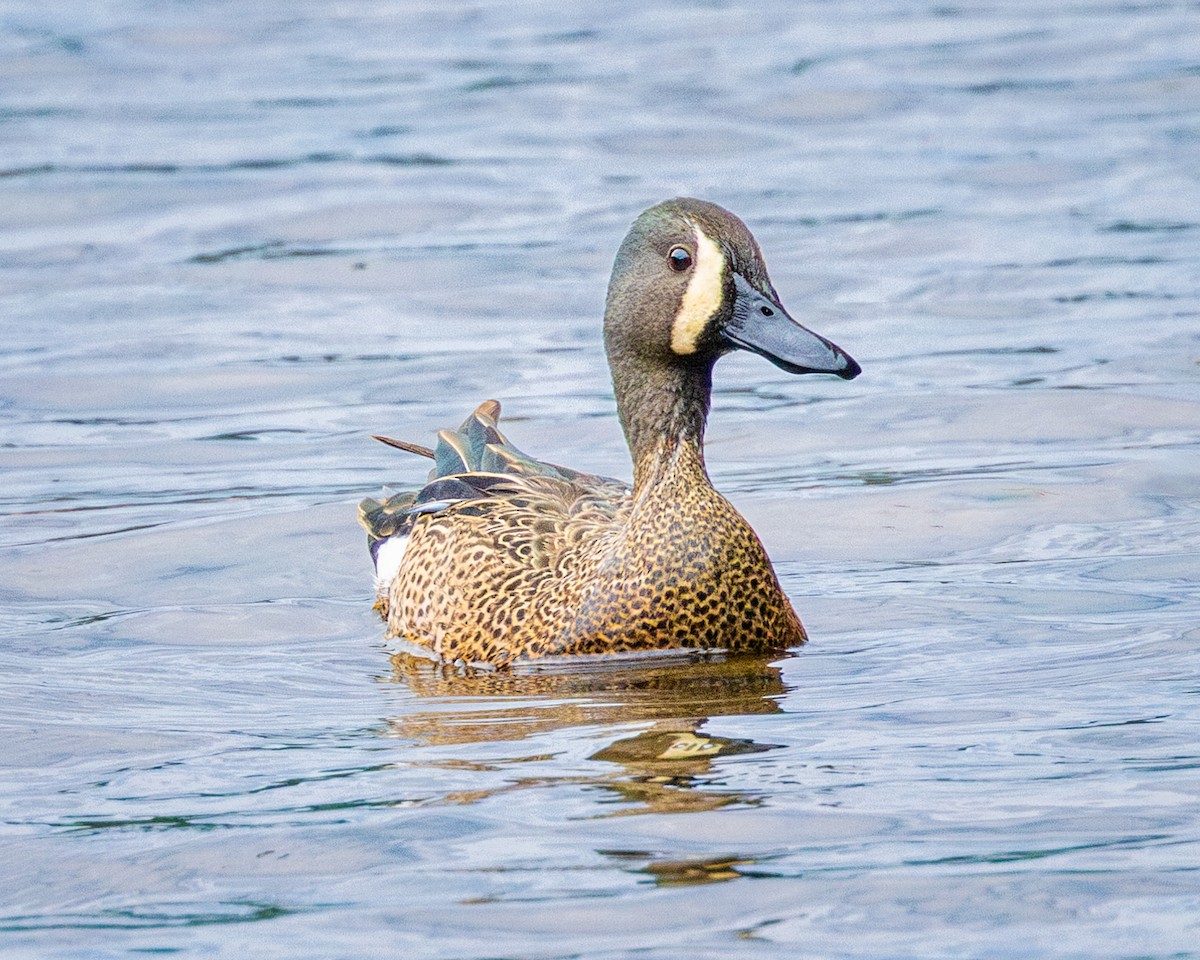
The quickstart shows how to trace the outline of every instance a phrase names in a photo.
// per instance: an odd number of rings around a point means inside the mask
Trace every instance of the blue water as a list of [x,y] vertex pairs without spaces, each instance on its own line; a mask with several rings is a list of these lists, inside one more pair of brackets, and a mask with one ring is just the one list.
[[[17,2],[0,11],[0,955],[17,957],[622,958],[1200,958],[1200,6],[1194,3],[965,4],[841,3],[554,4]],[[707,450],[711,475],[758,529],[814,640],[778,662],[646,663],[505,677],[461,677],[391,655],[371,608],[370,568],[353,504],[426,469],[369,440],[371,432],[424,440],[489,396],[503,400],[512,440],[536,455],[613,476],[630,473],[602,357],[599,321],[611,258],[629,222],[646,205],[682,192],[728,205],[754,228],[786,306],[864,364],[858,381],[790,377],[751,355],[721,361]]]

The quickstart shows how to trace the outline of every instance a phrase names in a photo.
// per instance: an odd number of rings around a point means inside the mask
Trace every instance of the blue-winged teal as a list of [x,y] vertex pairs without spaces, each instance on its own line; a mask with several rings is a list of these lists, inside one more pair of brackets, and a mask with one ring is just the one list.
[[780,305],[756,241],[741,220],[717,205],[693,199],[673,199],[639,215],[619,249],[608,289],[603,335],[620,418],[634,460],[634,486],[534,460],[516,449],[497,429],[500,403],[487,400],[455,431],[440,431],[436,450],[379,437],[394,446],[435,459],[434,469],[425,488],[359,506],[377,573],[378,603],[389,633],[444,661],[505,665],[517,658],[675,648],[778,651],[805,641],[804,629],[781,588],[759,539],[738,512],[712,487],[705,469],[702,446],[715,360],[736,348],[757,352],[791,373],[830,373],[851,380],[861,367],[840,348],[796,323]]

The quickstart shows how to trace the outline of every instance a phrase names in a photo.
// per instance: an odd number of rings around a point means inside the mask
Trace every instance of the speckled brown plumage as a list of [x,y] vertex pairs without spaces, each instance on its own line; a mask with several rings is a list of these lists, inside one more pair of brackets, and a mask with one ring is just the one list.
[[[756,244],[741,221],[712,204],[682,199],[657,206],[638,219],[618,254],[605,317],[605,338],[620,415],[634,458],[634,486],[536,461],[514,448],[498,430],[499,403],[488,400],[456,431],[441,431],[436,450],[390,441],[437,461],[427,487],[383,501],[364,501],[359,513],[375,554],[391,538],[408,537],[398,570],[380,588],[379,607],[389,633],[444,661],[505,665],[518,658],[676,648],[771,652],[804,642],[805,632],[780,586],[761,543],[742,516],[711,486],[704,466],[702,441],[715,359],[735,346],[756,350],[795,372],[827,371],[851,378],[859,369],[842,351],[795,324],[779,306]],[[764,340],[761,316],[775,325]]]

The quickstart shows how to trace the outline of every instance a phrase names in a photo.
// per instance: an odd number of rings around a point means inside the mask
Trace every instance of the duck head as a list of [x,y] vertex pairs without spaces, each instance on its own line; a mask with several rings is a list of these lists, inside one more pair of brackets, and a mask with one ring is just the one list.
[[758,353],[789,373],[827,373],[851,380],[862,368],[841,348],[795,321],[782,306],[768,276],[761,250],[743,221],[715,204],[688,198],[677,198],[649,208],[636,219],[618,251],[608,291],[604,336],[621,418],[637,462],[648,432],[702,435],[711,389],[711,369],[718,358],[738,348]]
[[637,218],[619,249],[609,287],[605,321],[605,340],[610,359],[634,352],[645,361],[688,366],[707,365],[736,348],[760,354],[790,373],[830,373],[849,380],[861,373],[861,367],[841,348],[795,321],[783,308],[768,276],[761,250],[746,225],[737,216],[714,204],[690,198],[678,198],[651,207]]

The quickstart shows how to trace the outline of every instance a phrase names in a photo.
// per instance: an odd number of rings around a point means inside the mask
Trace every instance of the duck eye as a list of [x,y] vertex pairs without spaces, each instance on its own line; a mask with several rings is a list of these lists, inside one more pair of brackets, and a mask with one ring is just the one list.
[[669,252],[668,256],[671,267],[677,272],[683,272],[690,268],[692,264],[692,256],[685,248],[676,246]]

